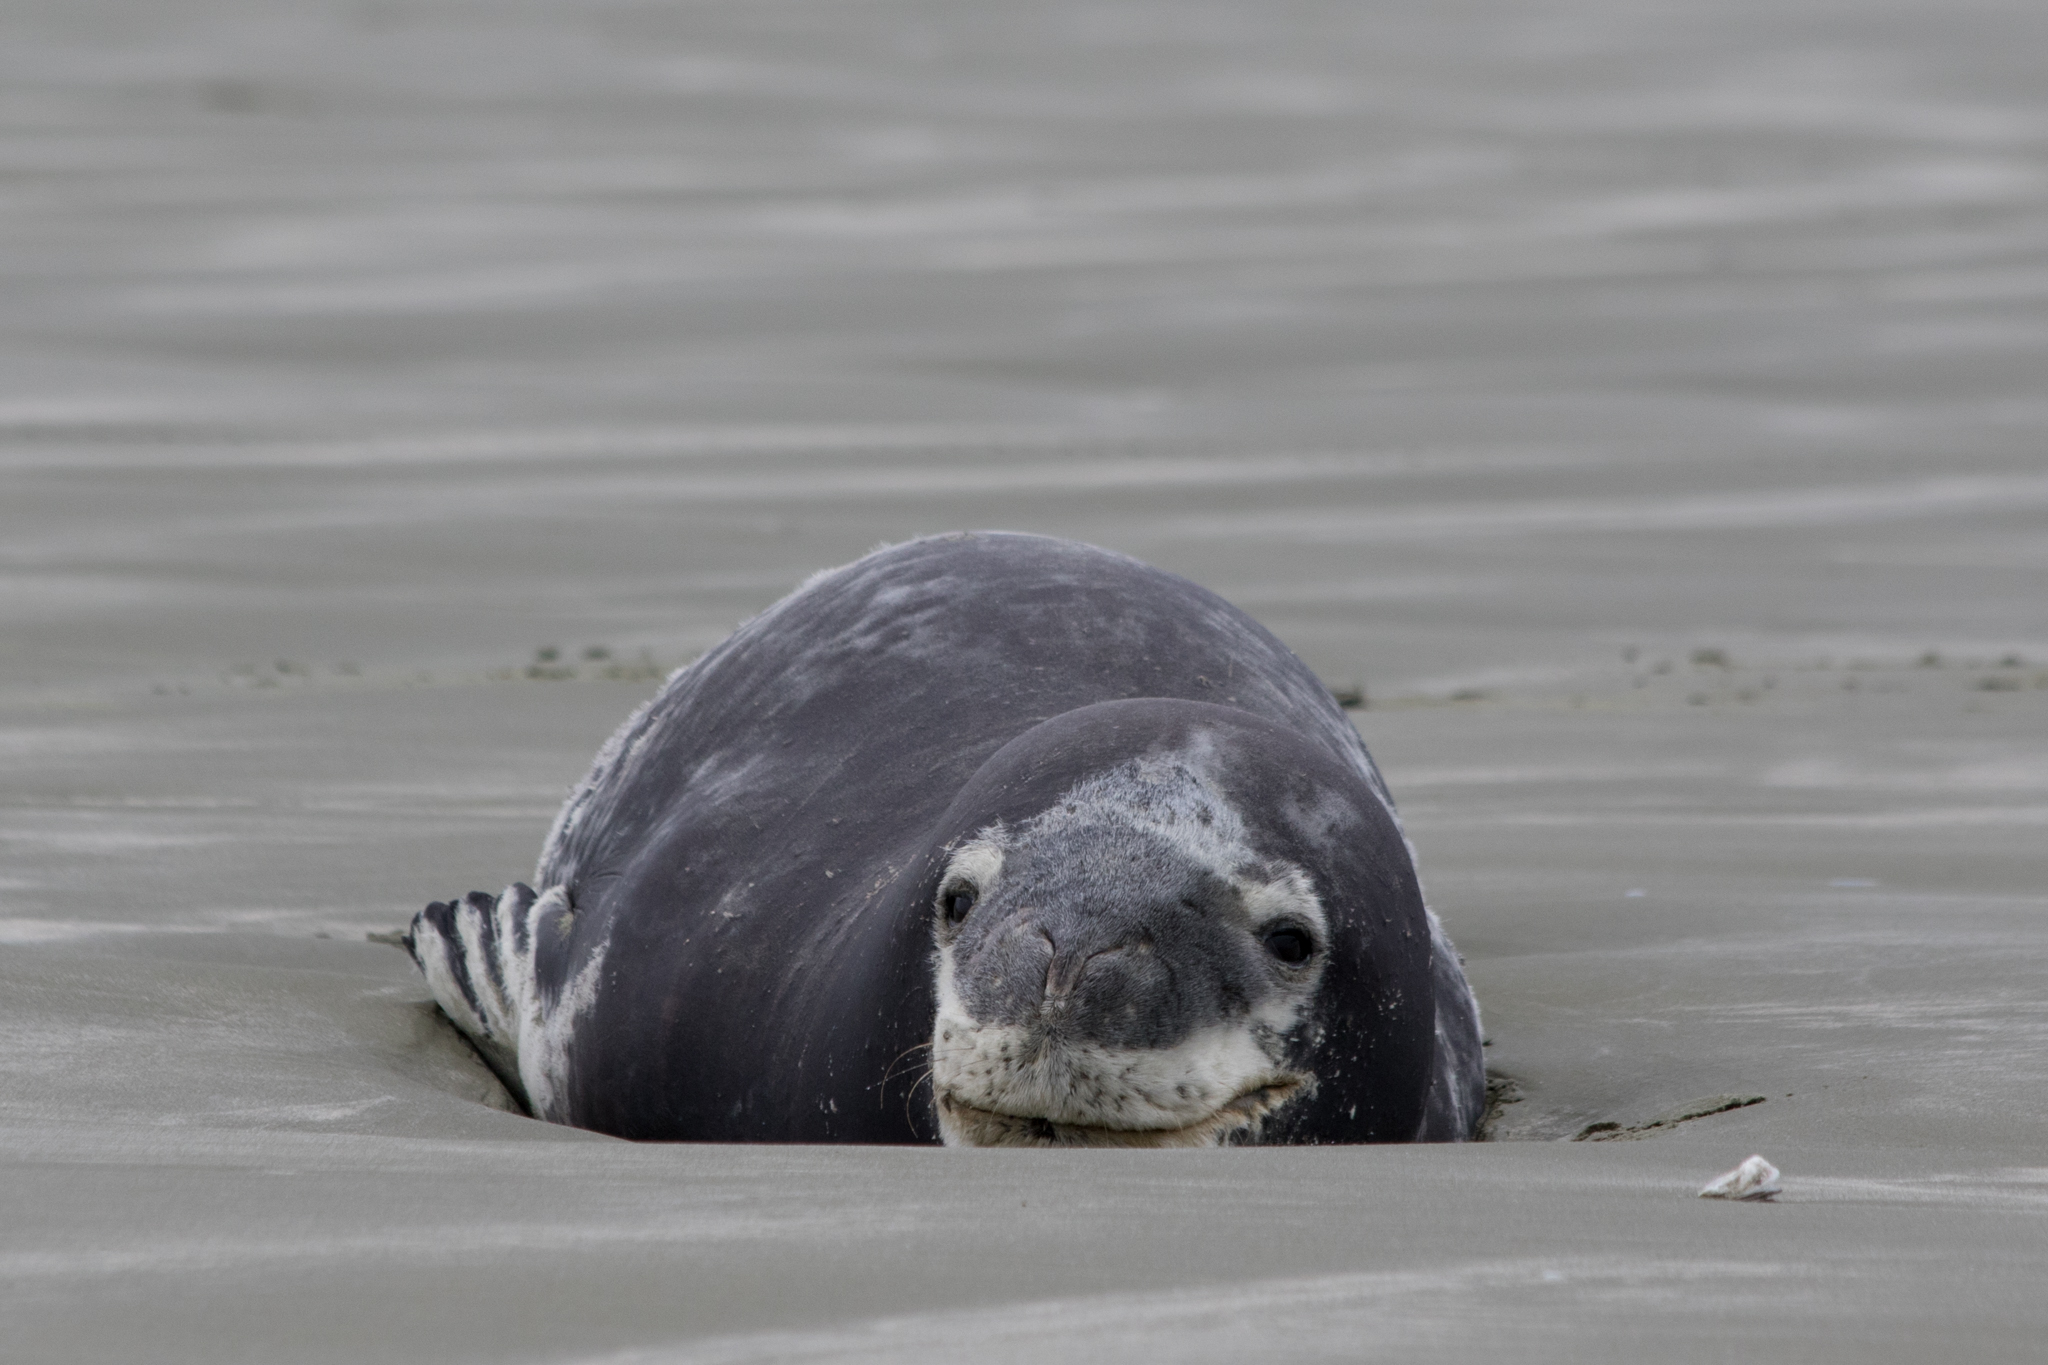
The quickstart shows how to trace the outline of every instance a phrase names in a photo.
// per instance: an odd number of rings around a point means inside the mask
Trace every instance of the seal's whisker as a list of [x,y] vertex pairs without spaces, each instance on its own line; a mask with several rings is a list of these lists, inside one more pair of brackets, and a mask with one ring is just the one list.
[[905,1058],[920,1051],[927,1051],[933,1046],[928,1040],[904,1049],[893,1058],[885,1069],[883,1080],[884,1085]]
[[[897,1054],[888,1065],[876,1087],[878,1099],[878,1109],[884,1104],[887,1086],[907,1057],[922,1051],[928,1052],[932,1046],[930,1042],[926,1041],[914,1045]],[[911,1089],[913,1094],[917,1083],[913,1082]],[[929,1065],[925,1074],[929,1076]]]
[[910,1109],[920,1086],[926,1085],[932,1081],[934,1067],[927,1065],[913,1079],[906,1093],[904,1104],[906,1123],[914,1127],[915,1121]]

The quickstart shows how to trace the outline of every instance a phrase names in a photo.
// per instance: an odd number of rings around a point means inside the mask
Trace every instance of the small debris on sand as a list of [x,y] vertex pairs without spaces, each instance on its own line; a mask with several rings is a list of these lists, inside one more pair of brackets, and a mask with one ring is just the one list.
[[1713,1180],[1699,1191],[1699,1197],[1746,1201],[1767,1201],[1782,1192],[1781,1173],[1774,1165],[1760,1155],[1753,1154],[1734,1169]]
[[1671,1130],[1686,1122],[1763,1103],[1766,1097],[1759,1095],[1716,1095],[1698,1098],[1672,1107],[1642,1123],[1626,1127],[1616,1121],[1602,1121],[1586,1125],[1572,1140],[1577,1141],[1634,1140]]

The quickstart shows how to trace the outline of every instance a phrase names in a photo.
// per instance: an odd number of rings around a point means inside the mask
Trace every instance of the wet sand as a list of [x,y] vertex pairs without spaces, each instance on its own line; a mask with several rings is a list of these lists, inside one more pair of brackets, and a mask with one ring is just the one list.
[[[64,2],[12,6],[0,64],[0,1292],[10,1360],[603,1361],[1097,1359],[2032,1360],[2048,1312],[2048,394],[2048,13],[2027,5],[1172,5]],[[432,1008],[403,954],[370,941],[428,900],[525,876],[561,794],[654,681],[806,576],[883,541],[969,525],[1088,538],[1190,575],[1241,603],[1368,707],[1354,714],[1403,806],[1433,901],[1468,959],[1507,1094],[1491,1142],[1455,1147],[1121,1154],[636,1146],[522,1119]],[[1719,1205],[1692,1192],[1754,1150],[1785,1170],[1777,1204]],[[1764,1101],[1664,1128],[1656,1116],[1715,1095]]]

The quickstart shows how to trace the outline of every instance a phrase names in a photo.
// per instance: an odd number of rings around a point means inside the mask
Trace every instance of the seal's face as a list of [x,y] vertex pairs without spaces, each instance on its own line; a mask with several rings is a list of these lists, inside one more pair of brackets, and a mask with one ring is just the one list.
[[1211,1145],[1254,1133],[1265,1116],[1312,1088],[1313,1078],[1290,1064],[1328,955],[1329,929],[1313,884],[1300,869],[1259,856],[1248,842],[1244,822],[1191,755],[1136,758],[1089,777],[1025,823],[989,827],[951,852],[934,904],[938,1006],[932,1043],[934,1099],[943,1135],[952,1145]]

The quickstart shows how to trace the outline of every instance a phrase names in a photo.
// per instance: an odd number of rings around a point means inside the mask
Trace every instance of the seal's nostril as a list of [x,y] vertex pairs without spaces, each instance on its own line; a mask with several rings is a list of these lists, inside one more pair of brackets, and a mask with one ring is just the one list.
[[1044,996],[1049,1002],[1071,995],[1079,981],[1086,959],[1071,953],[1055,952],[1048,963],[1045,981]]
[[1109,947],[1090,950],[1061,952],[1056,949],[1048,966],[1044,994],[1049,1003],[1072,995],[1092,969],[1106,959],[1118,957],[1131,951],[1132,944],[1117,944]]
[[1041,983],[1041,999],[1048,999],[1060,991],[1055,982],[1054,973],[1059,964],[1057,943],[1049,932],[1042,926],[1037,926],[1038,937],[1044,942],[1046,951],[1045,973]]

